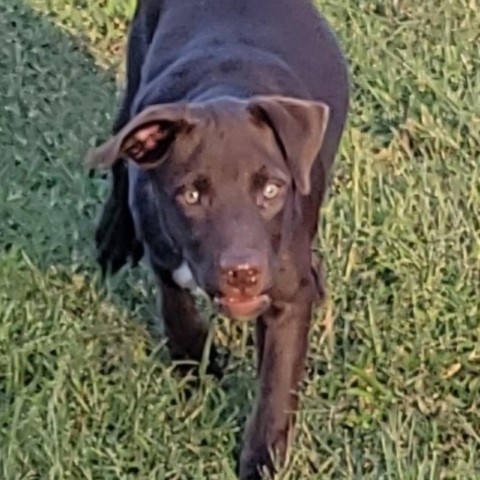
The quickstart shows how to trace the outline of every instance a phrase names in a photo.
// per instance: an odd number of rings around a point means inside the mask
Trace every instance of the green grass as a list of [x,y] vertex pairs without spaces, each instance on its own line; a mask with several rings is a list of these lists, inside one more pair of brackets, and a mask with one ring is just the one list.
[[[330,303],[319,314],[311,334],[309,372],[298,417],[299,429],[286,479],[480,479],[480,66],[479,3],[475,0],[330,0],[318,2],[339,34],[351,64],[354,87],[351,114],[321,230],[321,247],[328,260]],[[107,135],[116,106],[116,79],[122,68],[125,25],[134,3],[117,0],[0,0],[0,220],[0,479],[233,479],[237,444],[254,390],[253,352],[240,327],[220,320],[216,340],[233,351],[225,377],[219,384],[207,377],[190,397],[183,381],[173,376],[165,349],[150,338],[144,324],[154,317],[155,301],[148,273],[127,271],[104,287],[98,280],[92,245],[94,223],[109,186],[103,178],[88,179],[80,163],[87,147]]]

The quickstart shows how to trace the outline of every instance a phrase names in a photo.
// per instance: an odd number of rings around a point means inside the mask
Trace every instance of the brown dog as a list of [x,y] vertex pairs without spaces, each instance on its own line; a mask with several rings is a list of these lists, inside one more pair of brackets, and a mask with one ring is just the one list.
[[[246,430],[240,462],[240,479],[260,478],[259,468],[274,469],[270,451],[275,451],[279,460],[283,460],[293,431],[293,415],[298,403],[296,390],[303,377],[312,309],[323,292],[321,265],[312,259],[311,244],[317,230],[319,212],[347,116],[349,87],[346,64],[332,32],[308,0],[139,0],[129,34],[126,94],[111,138],[89,154],[89,165],[113,169],[113,191],[107,204],[96,237],[102,269],[114,273],[131,257],[136,262],[145,252],[163,295],[163,315],[172,358],[200,360],[208,328],[195,309],[192,293],[202,290],[213,299],[220,310],[231,317],[255,319],[259,383],[258,397]],[[212,355],[211,366],[215,371],[215,360]]]

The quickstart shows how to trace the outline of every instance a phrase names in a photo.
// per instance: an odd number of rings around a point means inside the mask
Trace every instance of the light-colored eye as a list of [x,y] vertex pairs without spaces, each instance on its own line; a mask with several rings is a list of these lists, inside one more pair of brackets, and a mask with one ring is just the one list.
[[192,189],[191,190],[187,190],[183,195],[184,200],[186,204],[191,205],[195,205],[199,203],[200,201],[200,194],[198,190]]
[[274,183],[269,182],[265,185],[263,189],[263,195],[266,199],[271,200],[275,198],[280,192],[280,186]]

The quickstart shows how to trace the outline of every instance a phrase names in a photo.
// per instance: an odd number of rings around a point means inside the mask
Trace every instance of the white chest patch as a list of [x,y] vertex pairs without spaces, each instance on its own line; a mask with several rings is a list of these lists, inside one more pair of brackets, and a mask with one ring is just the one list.
[[177,269],[172,272],[172,277],[175,282],[179,286],[190,291],[194,294],[201,294],[202,290],[198,286],[194,278],[190,268],[187,262],[183,261],[181,265]]

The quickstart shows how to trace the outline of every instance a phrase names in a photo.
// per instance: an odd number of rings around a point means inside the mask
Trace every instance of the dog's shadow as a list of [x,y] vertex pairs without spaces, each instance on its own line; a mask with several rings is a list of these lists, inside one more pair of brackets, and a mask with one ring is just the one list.
[[[2,115],[0,119],[0,141],[4,162],[0,169],[0,218],[4,219],[0,230],[0,251],[5,258],[25,260],[39,272],[46,273],[53,269],[67,279],[77,274],[93,284],[97,295],[103,297],[121,311],[137,311],[136,317],[144,321],[151,338],[152,362],[169,362],[165,347],[161,348],[160,359],[156,351],[160,336],[155,319],[157,308],[152,286],[142,268],[125,272],[116,279],[101,283],[94,257],[94,227],[110,185],[101,175],[90,178],[81,163],[87,148],[108,135],[118,101],[114,70],[101,68],[81,40],[68,34],[51,19],[37,12],[20,0],[10,0],[2,9],[0,16],[0,43],[3,57],[0,61],[0,90],[2,97]],[[238,418],[238,440],[252,397],[254,370],[250,344],[247,356],[228,362],[225,366],[227,373],[218,385],[228,406],[224,411],[227,417],[236,414]],[[141,295],[132,294],[131,288],[136,282],[143,285]],[[179,389],[184,384],[179,378]]]

